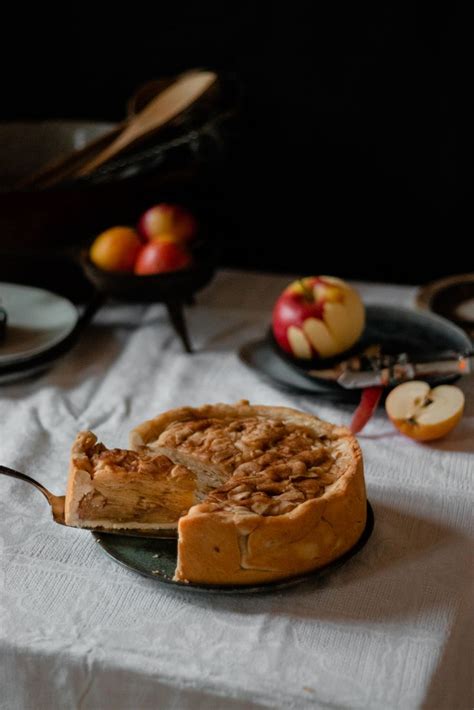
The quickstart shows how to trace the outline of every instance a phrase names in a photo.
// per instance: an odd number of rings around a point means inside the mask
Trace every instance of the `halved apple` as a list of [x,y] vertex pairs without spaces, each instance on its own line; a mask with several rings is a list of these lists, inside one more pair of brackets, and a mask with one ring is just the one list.
[[409,437],[419,441],[427,441],[441,438],[450,432],[461,419],[464,408],[464,394],[459,388],[451,385],[441,385],[431,389],[428,383],[421,381],[409,381],[394,388],[387,397],[385,405],[388,416],[399,431]]

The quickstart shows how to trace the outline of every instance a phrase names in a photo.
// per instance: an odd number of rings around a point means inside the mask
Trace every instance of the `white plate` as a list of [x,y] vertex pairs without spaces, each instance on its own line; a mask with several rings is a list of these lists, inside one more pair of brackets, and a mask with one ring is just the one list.
[[0,305],[6,310],[8,319],[5,338],[0,344],[0,365],[7,365],[18,363],[31,357],[45,352],[68,336],[78,321],[78,311],[69,300],[51,292],[38,288],[8,283],[0,282]]

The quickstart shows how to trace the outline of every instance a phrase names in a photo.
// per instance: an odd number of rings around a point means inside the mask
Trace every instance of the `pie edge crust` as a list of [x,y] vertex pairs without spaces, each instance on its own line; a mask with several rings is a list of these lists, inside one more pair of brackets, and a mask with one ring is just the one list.
[[[308,427],[320,435],[331,434],[345,441],[349,452],[349,464],[338,480],[318,498],[307,500],[288,513],[276,516],[263,516],[252,513],[241,515],[228,511],[201,512],[198,504],[178,521],[178,558],[174,580],[208,584],[242,585],[267,582],[294,576],[317,569],[340,557],[357,543],[366,525],[367,507],[362,452],[356,439],[347,428],[334,425],[292,408],[249,404],[244,400],[233,405],[221,404],[209,404],[198,407],[183,407],[168,411],[137,426],[130,434],[129,444],[132,450],[137,450],[156,440],[169,424],[192,417],[213,418],[261,416],[286,421]],[[243,555],[246,567],[241,567]]]

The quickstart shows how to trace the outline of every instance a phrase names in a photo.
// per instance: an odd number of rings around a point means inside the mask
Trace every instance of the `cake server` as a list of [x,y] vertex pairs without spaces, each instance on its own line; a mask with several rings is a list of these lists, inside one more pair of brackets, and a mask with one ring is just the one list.
[[363,389],[368,387],[379,386],[385,387],[394,386],[409,380],[440,376],[459,375],[467,375],[474,371],[474,351],[463,353],[448,351],[415,357],[403,353],[396,355],[384,355],[379,352],[372,351],[346,360],[329,369],[308,371],[309,375],[315,378],[336,382],[346,389]]
[[[53,519],[56,523],[67,526],[65,522],[65,496],[57,496],[53,494],[43,485],[29,476],[25,474],[0,464],[0,474],[19,479],[33,486],[42,493],[50,505]],[[135,530],[128,529],[106,530],[100,527],[75,528],[84,530],[101,533],[101,534],[149,538],[177,538],[177,529],[156,531],[133,529]]]

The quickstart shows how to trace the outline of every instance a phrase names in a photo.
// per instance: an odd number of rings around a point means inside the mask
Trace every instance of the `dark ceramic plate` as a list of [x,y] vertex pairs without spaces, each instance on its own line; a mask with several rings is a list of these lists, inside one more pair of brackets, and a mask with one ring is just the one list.
[[315,379],[311,379],[307,374],[300,371],[278,356],[269,337],[249,342],[242,346],[239,352],[239,356],[243,363],[258,374],[261,379],[283,391],[302,394],[312,394],[329,398],[333,400],[346,402],[351,401],[357,402],[360,398],[360,392],[343,389],[339,387],[328,386],[328,383]]
[[101,548],[113,559],[129,569],[158,582],[180,590],[204,593],[235,594],[270,592],[293,586],[301,582],[321,577],[329,572],[338,568],[356,554],[364,547],[371,535],[374,527],[374,515],[371,505],[367,502],[367,521],[366,526],[358,542],[348,551],[338,559],[319,569],[299,576],[274,582],[257,585],[209,585],[178,582],[172,580],[177,560],[177,541],[166,539],[149,539],[112,535],[104,533],[92,533]]
[[[385,353],[395,354],[404,352],[421,357],[427,354],[448,350],[463,352],[471,349],[472,345],[466,333],[448,320],[434,314],[391,306],[373,305],[366,308],[366,327],[362,336],[356,347],[340,356],[341,360],[373,344],[381,344]],[[294,360],[281,351],[270,334],[265,339],[246,344],[240,349],[240,356],[243,362],[273,383],[292,391],[325,395],[336,399],[348,401],[357,401],[360,395],[358,390],[346,390],[336,383],[317,379],[307,373],[307,369],[332,367],[338,359],[312,361],[305,363]],[[430,383],[435,385],[454,381],[458,376],[431,378]]]
[[4,338],[6,333],[7,315],[6,311],[2,308],[0,306],[0,343]]

